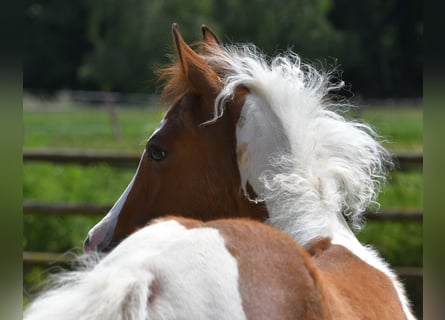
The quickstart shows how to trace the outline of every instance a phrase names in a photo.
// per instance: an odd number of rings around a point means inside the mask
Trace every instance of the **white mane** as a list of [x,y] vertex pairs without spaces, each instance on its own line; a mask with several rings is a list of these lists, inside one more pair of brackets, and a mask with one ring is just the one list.
[[330,74],[318,72],[315,68],[303,63],[298,55],[289,51],[270,60],[251,45],[238,46],[227,46],[220,50],[216,50],[206,58],[209,64],[221,67],[225,70],[223,77],[224,88],[215,101],[215,120],[220,117],[233,96],[236,88],[242,86],[249,90],[236,128],[238,163],[243,189],[246,194],[246,184],[250,184],[258,197],[255,201],[265,201],[269,214],[268,222],[291,235],[298,243],[305,245],[318,238],[330,237],[333,243],[343,245],[366,262],[388,275],[393,282],[401,300],[405,313],[409,319],[413,319],[404,290],[397,277],[375,250],[360,243],[350,229],[347,222],[357,229],[361,226],[365,209],[371,204],[376,204],[376,198],[385,179],[387,167],[391,165],[390,155],[378,141],[379,137],[368,124],[347,119],[341,113],[348,105],[329,101],[327,94],[342,87],[343,83],[333,83]]
[[[256,119],[254,130],[262,132],[263,136],[254,135],[250,141],[244,141],[256,158],[250,157],[248,165],[240,171],[244,183],[263,186],[257,190],[259,200],[265,200],[268,206],[271,224],[288,227],[291,221],[304,215],[319,223],[327,215],[342,215],[352,222],[354,227],[359,228],[365,209],[375,201],[386,174],[386,165],[390,163],[389,153],[378,143],[376,134],[369,125],[344,118],[337,110],[343,110],[348,106],[331,102],[325,97],[332,91],[341,87],[343,83],[332,83],[329,73],[322,74],[309,65],[302,63],[298,55],[290,52],[270,60],[252,46],[228,47],[218,55],[210,59],[210,63],[223,64],[229,71],[224,80],[225,86],[215,104],[217,116],[222,114],[224,103],[232,97],[236,86],[246,86],[251,93],[245,105],[253,112],[262,113],[262,119]],[[295,236],[313,232],[307,229],[308,223],[293,225],[289,233]],[[280,144],[264,146],[264,139],[275,139],[269,135],[279,136],[274,142]],[[255,171],[260,176],[250,176],[249,171]],[[303,244],[312,239],[304,239]],[[249,113],[248,121],[252,120]]]

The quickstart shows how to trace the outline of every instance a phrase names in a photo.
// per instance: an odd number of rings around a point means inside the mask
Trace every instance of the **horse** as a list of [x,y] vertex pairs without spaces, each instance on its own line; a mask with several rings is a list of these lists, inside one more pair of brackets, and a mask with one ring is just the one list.
[[339,99],[332,99],[332,94],[345,84],[328,71],[322,72],[303,62],[295,52],[287,51],[270,59],[253,45],[233,44],[224,46],[207,26],[202,27],[203,38],[195,50],[185,43],[175,23],[171,29],[178,59],[160,71],[160,78],[166,81],[161,97],[172,102],[162,120],[147,142],[134,177],[105,217],[90,230],[84,244],[84,251],[108,251],[130,234],[153,218],[172,214],[208,221],[219,218],[245,217],[269,223],[288,234],[303,247],[318,239],[329,238],[332,244],[341,246],[390,279],[396,291],[406,319],[414,319],[404,288],[394,272],[372,247],[360,243],[351,229],[361,229],[365,209],[376,200],[391,162],[390,154],[381,144],[379,136],[367,123],[349,119],[342,114],[349,105]]
[[331,244],[328,239],[319,240],[307,250],[294,241],[288,234],[272,226],[246,218],[220,219],[206,222],[188,218],[170,216],[157,219],[130,235],[102,259],[96,259],[79,270],[57,275],[53,288],[46,291],[25,310],[24,320],[62,319],[66,320],[89,319],[165,320],[172,319],[283,319],[403,319],[403,310],[397,300],[397,294],[389,278],[354,255],[344,247]]

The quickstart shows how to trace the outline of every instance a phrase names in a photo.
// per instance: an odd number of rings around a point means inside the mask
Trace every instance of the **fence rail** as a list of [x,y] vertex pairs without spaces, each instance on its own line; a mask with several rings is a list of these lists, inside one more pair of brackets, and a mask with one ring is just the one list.
[[[23,160],[26,161],[51,162],[56,163],[74,163],[82,165],[87,165],[97,163],[106,163],[112,166],[117,166],[121,167],[130,166],[136,166],[140,160],[141,154],[139,153],[117,152],[102,152],[82,150],[61,150],[42,149],[38,150],[24,150],[23,155]],[[414,167],[421,168],[423,164],[423,153],[400,153],[393,156],[397,169],[403,170]]]
[[[62,215],[66,216],[79,215],[86,215],[90,216],[99,215],[103,215],[111,209],[111,205],[81,204],[49,203],[45,203],[33,201],[25,200],[23,206],[23,212],[26,214],[51,215]],[[413,209],[410,210],[406,209],[383,209],[378,212],[368,211],[365,214],[366,219],[372,221],[385,221],[408,222],[422,222],[423,218],[423,214],[421,210]]]
[[84,150],[59,150],[43,149],[41,150],[24,150],[23,155],[23,160],[26,161],[49,162],[65,164],[66,163],[73,163],[83,165],[88,165],[98,163],[106,163],[112,166],[136,166],[140,160],[141,154],[124,152],[100,152]]
[[[135,168],[140,160],[140,154],[124,152],[101,152],[85,150],[61,150],[42,149],[38,150],[24,150],[22,159],[26,162],[51,162],[59,164],[71,164],[88,165],[102,163],[106,163],[111,166],[120,167]],[[34,201],[25,200],[23,204],[23,214],[51,215],[61,215],[65,216],[80,215],[98,216],[103,215],[111,208],[111,205],[82,204],[46,203]],[[366,219],[370,221],[388,221],[404,223],[422,223],[423,219],[423,212],[419,209],[384,209],[377,213],[370,211],[365,213]],[[25,251],[23,254],[23,263],[29,265],[35,265],[48,266],[57,265],[70,266],[75,260],[74,254],[68,254],[48,252],[31,252]],[[400,170],[422,169],[423,161],[423,155],[420,153],[400,153],[393,156],[397,169]],[[423,277],[423,269],[420,267],[397,267],[396,270],[399,275],[403,277]]]

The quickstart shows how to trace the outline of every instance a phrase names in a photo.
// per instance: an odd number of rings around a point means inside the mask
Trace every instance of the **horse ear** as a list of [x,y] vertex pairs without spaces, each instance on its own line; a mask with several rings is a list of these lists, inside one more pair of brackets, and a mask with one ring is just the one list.
[[202,28],[202,32],[203,40],[206,44],[213,46],[219,46],[221,45],[220,41],[216,35],[205,25],[202,25],[201,30]]
[[211,91],[216,90],[221,86],[219,78],[216,74],[199,55],[188,46],[183,39],[179,31],[178,25],[175,22],[172,26],[172,32],[175,45],[182,69],[184,75],[188,83],[189,87],[202,92],[206,92],[210,89]]

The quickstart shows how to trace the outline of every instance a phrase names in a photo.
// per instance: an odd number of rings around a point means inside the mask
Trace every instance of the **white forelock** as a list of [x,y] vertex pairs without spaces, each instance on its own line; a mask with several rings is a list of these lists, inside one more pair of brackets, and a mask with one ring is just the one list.
[[238,287],[238,272],[236,259],[226,249],[223,238],[216,229],[209,228],[187,229],[175,221],[159,222],[144,228],[127,238],[107,256],[98,263],[82,271],[70,272],[55,278],[58,286],[36,299],[24,313],[24,319],[29,320],[57,319],[72,320],[109,319],[113,320],[188,319],[245,319],[241,298]]

